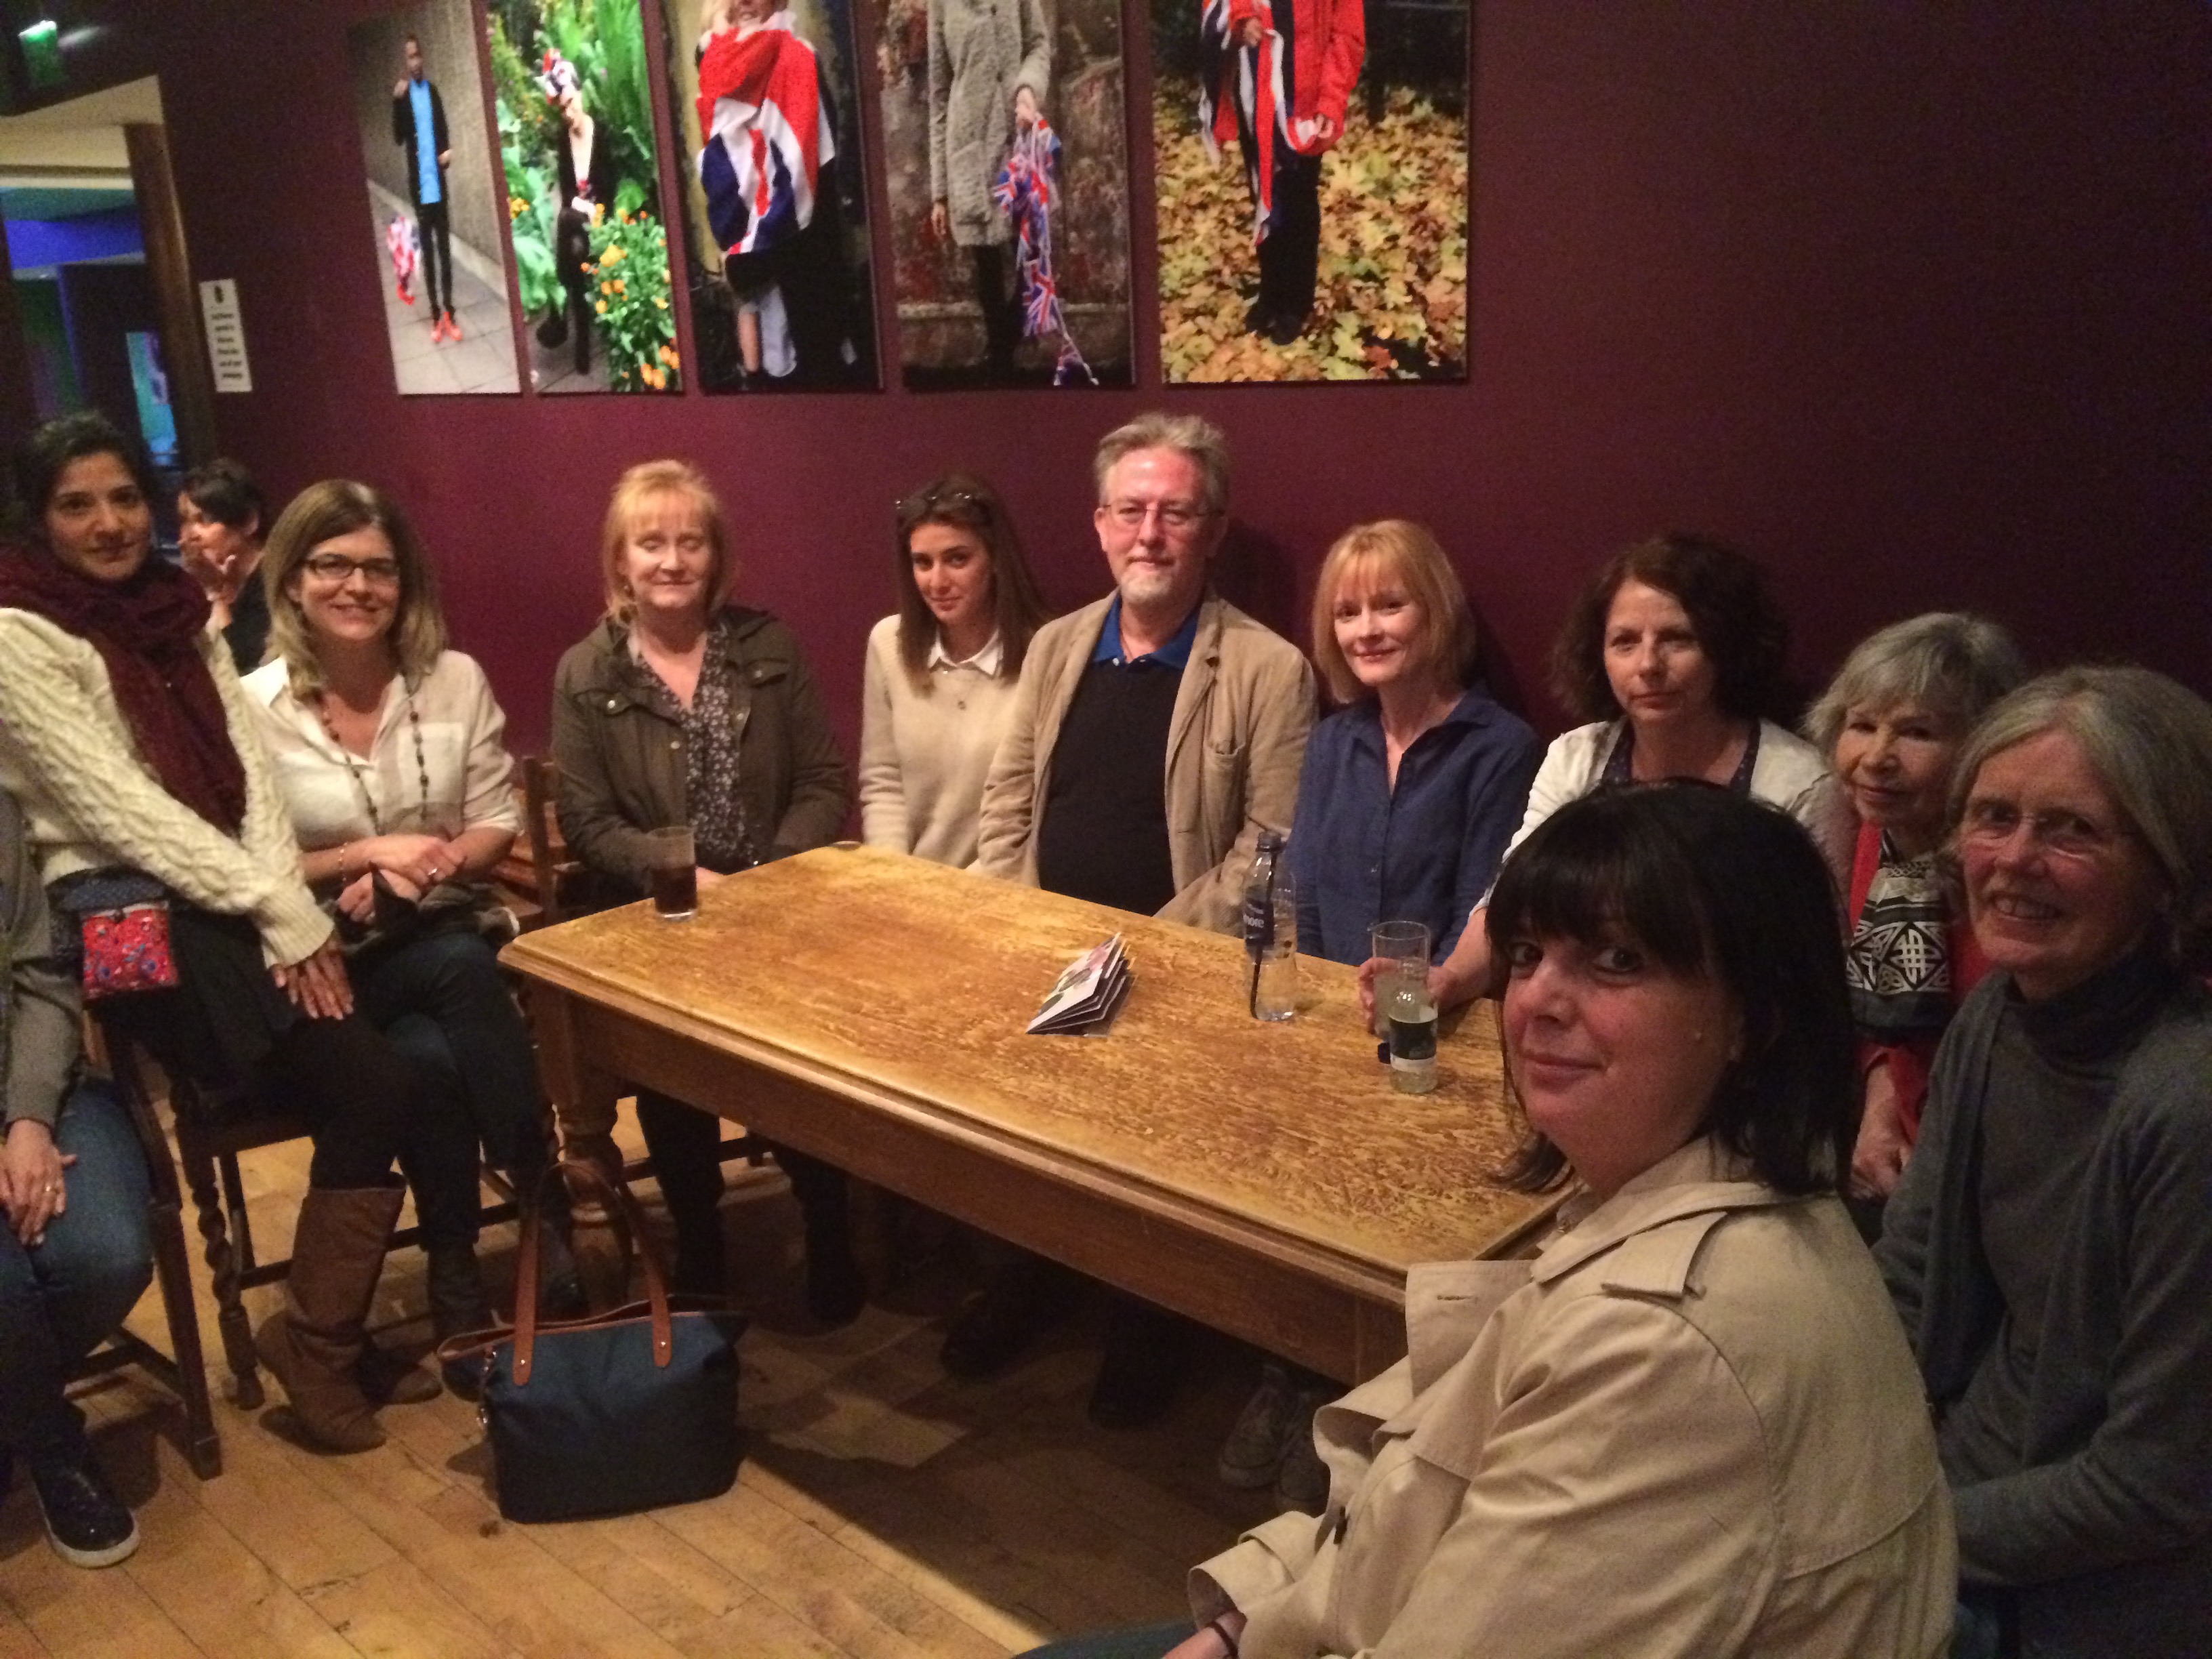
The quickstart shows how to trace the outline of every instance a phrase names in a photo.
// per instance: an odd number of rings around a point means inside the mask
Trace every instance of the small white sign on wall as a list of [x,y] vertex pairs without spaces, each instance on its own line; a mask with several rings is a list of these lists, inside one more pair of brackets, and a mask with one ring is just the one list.
[[234,279],[211,279],[199,283],[204,323],[216,392],[249,392],[253,389],[236,285]]

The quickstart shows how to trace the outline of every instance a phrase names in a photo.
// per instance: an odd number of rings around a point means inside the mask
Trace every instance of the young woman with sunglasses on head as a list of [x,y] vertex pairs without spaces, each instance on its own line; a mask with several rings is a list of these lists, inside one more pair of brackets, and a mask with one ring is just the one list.
[[980,807],[986,775],[1012,709],[1028,641],[1050,614],[1039,596],[1005,505],[987,482],[957,471],[945,476],[897,503],[897,571],[901,609],[874,625],[866,659],[860,790],[866,842],[964,869],[976,860]]

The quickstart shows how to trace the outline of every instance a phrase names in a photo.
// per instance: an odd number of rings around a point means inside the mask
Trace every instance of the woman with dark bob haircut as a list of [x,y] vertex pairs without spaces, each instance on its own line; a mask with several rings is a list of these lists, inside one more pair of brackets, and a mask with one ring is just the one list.
[[1118,1645],[1071,1643],[1043,1652],[1271,1659],[1370,1652],[1488,1659],[1622,1654],[1920,1659],[1946,1651],[1953,1632],[1957,1562],[1950,1510],[1911,1359],[1877,1273],[1838,1195],[1857,1110],[1838,927],[1828,871],[1802,830],[1779,811],[1693,781],[1603,790],[1564,806],[1507,859],[1486,920],[1507,977],[1500,1019],[1506,1069],[1529,1136],[1507,1179],[1526,1188],[1575,1179],[1557,1231],[1533,1261],[1417,1266],[1407,1282],[1408,1358],[1316,1413],[1316,1442],[1332,1477],[1324,1516],[1281,1515],[1190,1573],[1191,1622]]
[[[1554,690],[1585,723],[1553,741],[1538,770],[1515,845],[1565,803],[1605,784],[1698,778],[1782,808],[1812,834],[1839,887],[1849,876],[1856,823],[1823,755],[1777,721],[1787,714],[1783,673],[1788,629],[1754,562],[1733,549],[1696,537],[1668,534],[1629,547],[1606,563],[1575,602],[1552,652]],[[1487,929],[1471,924],[1431,980],[1438,1004],[1451,1005],[1492,991],[1499,969],[1489,952]]]
[[142,446],[98,416],[74,416],[41,426],[17,452],[15,476],[24,539],[0,554],[0,787],[15,797],[53,908],[75,929],[85,916],[134,904],[162,908],[174,981],[109,996],[109,1018],[153,1053],[166,1071],[209,1087],[253,1086],[268,1105],[305,1121],[314,1140],[307,1190],[295,1224],[285,1306],[256,1332],[254,1350],[283,1384],[306,1437],[329,1451],[361,1451],[382,1443],[374,1401],[434,1397],[435,1381],[369,1348],[363,1326],[404,1192],[392,1167],[404,1148],[415,1166],[472,1171],[474,1147],[465,1124],[452,1135],[422,1105],[418,1075],[355,1011],[332,922],[302,880],[298,846],[250,706],[198,584],[152,555],[151,471]]

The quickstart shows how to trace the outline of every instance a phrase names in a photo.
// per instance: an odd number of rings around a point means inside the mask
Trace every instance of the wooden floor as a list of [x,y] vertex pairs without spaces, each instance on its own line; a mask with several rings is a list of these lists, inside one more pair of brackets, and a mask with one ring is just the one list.
[[[1171,1618],[1182,1609],[1183,1570],[1272,1510],[1266,1495],[1230,1492],[1212,1477],[1213,1451],[1254,1377],[1250,1358],[1226,1342],[1204,1351],[1194,1382],[1166,1423],[1151,1431],[1108,1434],[1088,1425],[1082,1408],[1095,1363],[1096,1319],[1072,1323],[1034,1361],[987,1385],[954,1383],[936,1363],[945,1312],[964,1282],[956,1252],[890,1287],[850,1329],[811,1335],[799,1310],[797,1214],[781,1178],[767,1170],[735,1182],[726,1208],[733,1258],[758,1316],[741,1345],[746,1453],[738,1485],[720,1500],[607,1522],[523,1528],[502,1523],[485,1487],[489,1461],[471,1407],[453,1397],[382,1413],[390,1443],[355,1457],[318,1456],[283,1437],[281,1407],[252,1415],[218,1403],[226,1473],[206,1484],[196,1480],[173,1443],[180,1416],[166,1394],[129,1371],[82,1396],[105,1467],[138,1517],[144,1544],[124,1566],[88,1573],[52,1553],[25,1480],[0,1504],[0,1656],[1000,1656],[1066,1632]],[[250,1156],[247,1180],[278,1248],[306,1175],[304,1142]],[[389,1341],[427,1343],[419,1252],[390,1259],[374,1313]],[[496,1286],[511,1270],[512,1227],[487,1235],[484,1256]],[[149,1292],[131,1326],[162,1341],[159,1303]],[[210,1356],[221,1354],[203,1274],[198,1299]],[[280,1292],[252,1292],[257,1317]]]

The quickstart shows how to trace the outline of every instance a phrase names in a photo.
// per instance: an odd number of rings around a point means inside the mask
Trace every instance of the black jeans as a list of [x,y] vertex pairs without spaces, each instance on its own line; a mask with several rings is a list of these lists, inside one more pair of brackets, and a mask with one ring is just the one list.
[[434,318],[440,311],[450,315],[453,310],[453,269],[447,203],[417,204],[417,225],[426,294],[433,299]]
[[[665,1095],[641,1089],[637,1096],[639,1121],[677,1237],[676,1288],[703,1294],[720,1294],[726,1285],[718,1205],[725,1185],[719,1155],[721,1119]],[[848,1182],[845,1172],[832,1164],[784,1146],[771,1147],[790,1182],[805,1223],[809,1251],[849,1249]]]
[[1277,143],[1273,185],[1276,225],[1258,248],[1261,299],[1273,314],[1301,321],[1310,315],[1316,297],[1320,216],[1318,197],[1321,157],[1299,155]]
[[489,945],[471,927],[453,926],[356,958],[350,973],[358,1010],[422,1075],[427,1090],[422,1119],[402,1152],[427,1244],[440,1247],[474,1243],[479,1228],[476,1148],[480,1141],[486,1162],[513,1173],[519,1189],[532,1188],[549,1163],[542,1091],[529,1033]]

